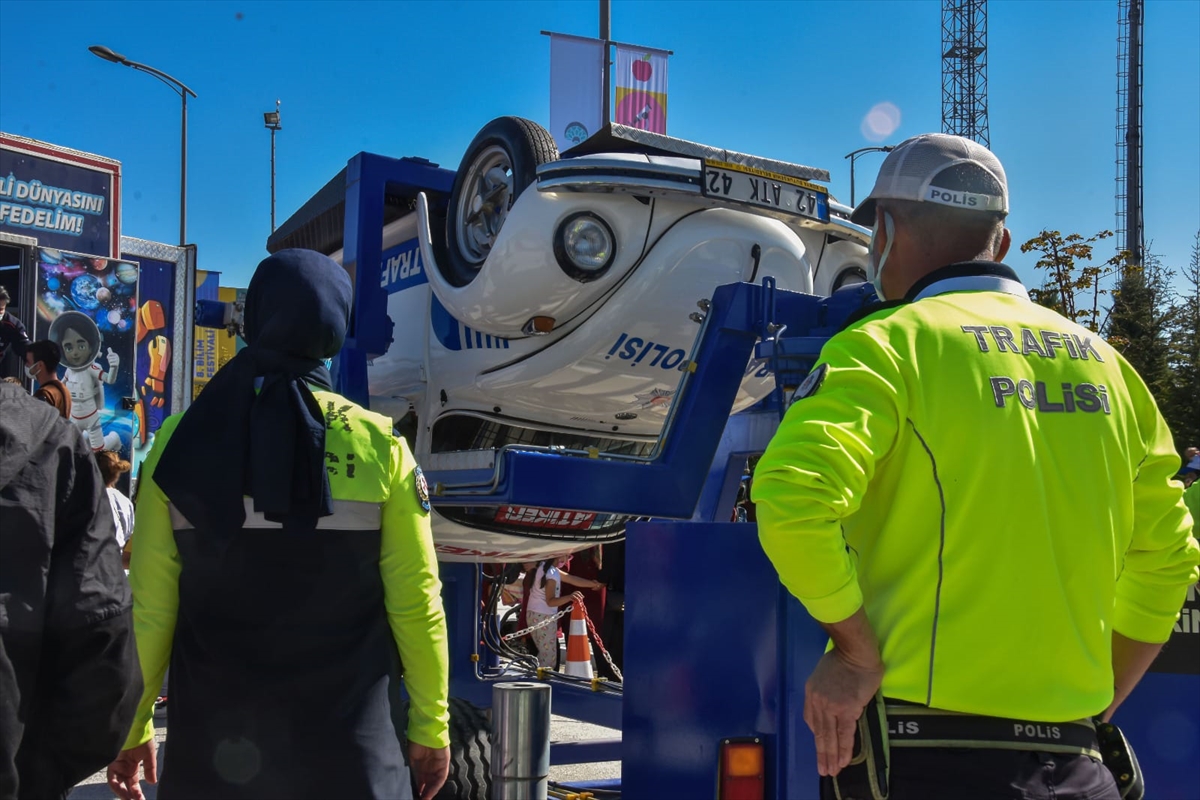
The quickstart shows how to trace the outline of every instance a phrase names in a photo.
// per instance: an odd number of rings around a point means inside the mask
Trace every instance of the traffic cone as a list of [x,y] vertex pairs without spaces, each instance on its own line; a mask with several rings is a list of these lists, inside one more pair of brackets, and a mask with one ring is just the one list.
[[584,609],[582,602],[574,601],[570,621],[565,670],[567,675],[589,679],[594,678],[591,660],[591,650],[588,638]]

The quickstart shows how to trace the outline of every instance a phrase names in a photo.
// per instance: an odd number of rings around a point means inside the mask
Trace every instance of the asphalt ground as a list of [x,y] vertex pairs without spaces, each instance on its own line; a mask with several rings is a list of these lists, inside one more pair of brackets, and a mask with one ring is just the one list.
[[[553,715],[551,729],[551,742],[581,741],[620,738],[620,731]],[[557,782],[585,781],[618,778],[621,774],[619,762],[602,762],[604,763],[555,766],[551,767],[550,780]],[[78,785],[68,796],[68,800],[109,800],[114,796],[108,788],[104,770],[96,773]],[[166,738],[167,720],[165,716],[155,715],[156,739],[161,747]],[[156,787],[143,782],[143,789],[150,800],[156,798]],[[160,749],[160,757],[165,756],[165,750]]]

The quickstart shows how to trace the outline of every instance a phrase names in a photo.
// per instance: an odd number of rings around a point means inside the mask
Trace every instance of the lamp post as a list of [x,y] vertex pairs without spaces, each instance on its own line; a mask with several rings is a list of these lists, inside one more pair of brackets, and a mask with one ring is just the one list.
[[179,243],[182,247],[186,242],[186,194],[187,172],[187,96],[197,97],[196,93],[180,81],[150,66],[132,61],[104,46],[94,45],[88,48],[94,55],[107,61],[123,65],[152,75],[166,84],[182,98],[181,133],[181,175],[180,198],[180,228]]
[[895,146],[871,146],[857,149],[843,157],[850,160],[851,195],[850,202],[851,207],[855,207],[855,160],[862,154],[868,152],[891,152]]
[[276,154],[275,133],[281,129],[280,114],[279,110],[280,100],[276,99],[276,111],[263,113],[265,127],[271,131],[271,232],[274,233],[276,229]]

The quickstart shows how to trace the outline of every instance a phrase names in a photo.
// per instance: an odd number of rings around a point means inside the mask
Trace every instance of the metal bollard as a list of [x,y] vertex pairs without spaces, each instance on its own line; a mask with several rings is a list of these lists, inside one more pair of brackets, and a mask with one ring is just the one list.
[[548,778],[550,754],[551,690],[550,684],[527,682],[498,683],[493,686],[491,775],[492,779],[491,800],[546,800],[548,793]]

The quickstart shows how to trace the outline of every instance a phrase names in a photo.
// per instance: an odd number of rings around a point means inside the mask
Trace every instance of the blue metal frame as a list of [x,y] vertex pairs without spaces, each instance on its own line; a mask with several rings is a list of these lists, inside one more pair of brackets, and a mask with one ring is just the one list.
[[630,524],[627,535],[625,655],[631,679],[625,687],[622,793],[624,798],[712,797],[716,785],[720,740],[730,737],[757,736],[763,740],[768,776],[766,796],[799,800],[818,797],[813,739],[801,719],[804,681],[825,648],[827,637],[782,586],[758,543],[755,525],[741,523],[653,522]]
[[[562,486],[572,486],[569,506],[574,509],[676,519],[692,519],[730,418],[729,413],[758,340],[767,340],[777,331],[799,338],[803,346],[785,353],[767,349],[761,355],[787,367],[779,375],[786,380],[807,370],[817,355],[805,356],[819,338],[823,341],[852,310],[867,301],[856,288],[827,299],[776,289],[769,278],[763,285],[740,283],[717,287],[695,360],[695,375],[675,401],[674,422],[660,455],[653,462],[636,464],[601,458],[564,457],[553,453],[509,449],[501,454],[499,479],[495,487],[469,495],[441,495],[439,486],[491,480],[491,471],[427,470],[435,504],[484,506],[511,505],[563,508]],[[744,451],[750,444],[765,445],[767,426],[738,421],[726,445],[727,452]],[[735,442],[739,427],[756,434],[754,443]],[[730,476],[721,478],[723,487]]]
[[343,238],[343,266],[351,274],[354,285],[354,300],[350,331],[338,359],[334,376],[334,390],[364,407],[370,406],[366,369],[368,359],[386,353],[392,341],[393,324],[387,313],[387,293],[378,280],[382,266],[385,195],[415,198],[418,192],[426,192],[432,208],[445,207],[456,173],[421,159],[409,158],[397,159],[361,152],[348,161],[346,171],[345,220]]

